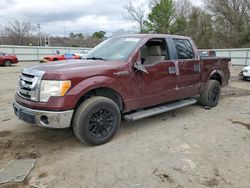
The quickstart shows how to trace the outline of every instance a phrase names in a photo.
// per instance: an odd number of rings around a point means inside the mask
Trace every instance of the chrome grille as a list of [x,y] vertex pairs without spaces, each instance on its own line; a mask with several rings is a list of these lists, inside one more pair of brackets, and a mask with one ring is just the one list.
[[33,101],[39,101],[39,94],[40,82],[42,77],[44,73],[44,71],[35,70],[30,68],[25,68],[20,75],[19,79],[18,88],[18,94],[23,98]]

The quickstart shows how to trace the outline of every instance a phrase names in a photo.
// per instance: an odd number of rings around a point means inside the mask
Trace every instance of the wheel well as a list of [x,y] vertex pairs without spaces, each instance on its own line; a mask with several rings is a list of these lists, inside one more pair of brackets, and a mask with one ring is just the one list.
[[4,62],[7,61],[13,62],[9,59],[5,59]]
[[56,58],[54,58],[53,61],[58,61],[58,59]]
[[124,107],[122,98],[120,94],[114,90],[110,88],[96,88],[98,89],[94,89],[88,92],[81,97],[77,103],[76,108],[84,101],[89,98],[93,96],[102,96],[110,99],[114,101],[118,106],[121,112],[122,110],[123,112],[123,107]]
[[210,80],[217,80],[221,85],[222,83],[222,79],[220,75],[221,74],[215,73],[210,77]]

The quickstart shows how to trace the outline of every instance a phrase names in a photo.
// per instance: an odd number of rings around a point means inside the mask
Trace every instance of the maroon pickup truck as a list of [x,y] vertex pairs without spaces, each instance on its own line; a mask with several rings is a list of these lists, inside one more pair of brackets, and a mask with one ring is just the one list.
[[72,127],[76,136],[80,141],[93,145],[99,145],[107,142],[114,136],[118,129],[122,118],[128,121],[133,121],[196,103],[198,100],[201,105],[206,106],[213,107],[217,105],[220,95],[221,87],[228,85],[230,74],[230,58],[206,57],[199,57],[197,50],[193,41],[188,37],[170,35],[152,34],[139,34],[111,38],[103,42],[90,51],[84,60],[70,60],[66,62],[55,62],[44,65],[38,65],[23,69],[19,79],[18,90],[15,96],[14,109],[15,113],[19,119],[34,125],[51,128],[63,128]]

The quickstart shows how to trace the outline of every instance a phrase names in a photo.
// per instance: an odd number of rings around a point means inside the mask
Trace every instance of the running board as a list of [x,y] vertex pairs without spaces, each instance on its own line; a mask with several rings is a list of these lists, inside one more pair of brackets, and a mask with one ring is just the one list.
[[191,105],[197,103],[197,100],[193,98],[187,98],[189,99],[185,99],[170,103],[160,106],[154,107],[149,109],[138,111],[137,112],[125,115],[124,114],[124,119],[128,121],[134,121],[148,117],[158,114],[166,112],[177,109],[183,107]]

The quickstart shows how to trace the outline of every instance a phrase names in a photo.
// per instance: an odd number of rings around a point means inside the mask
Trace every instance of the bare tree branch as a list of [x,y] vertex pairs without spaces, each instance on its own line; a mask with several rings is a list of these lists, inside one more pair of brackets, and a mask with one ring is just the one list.
[[175,2],[175,11],[178,17],[179,16],[187,17],[191,14],[193,6],[191,2],[189,1],[191,0],[178,0],[176,1]]
[[143,31],[143,23],[144,21],[146,16],[145,15],[145,8],[144,10],[143,6],[137,6],[133,5],[131,1],[129,1],[129,4],[124,7],[126,9],[127,13],[128,14],[127,19],[137,22],[138,26],[139,24],[140,33],[144,32]]

